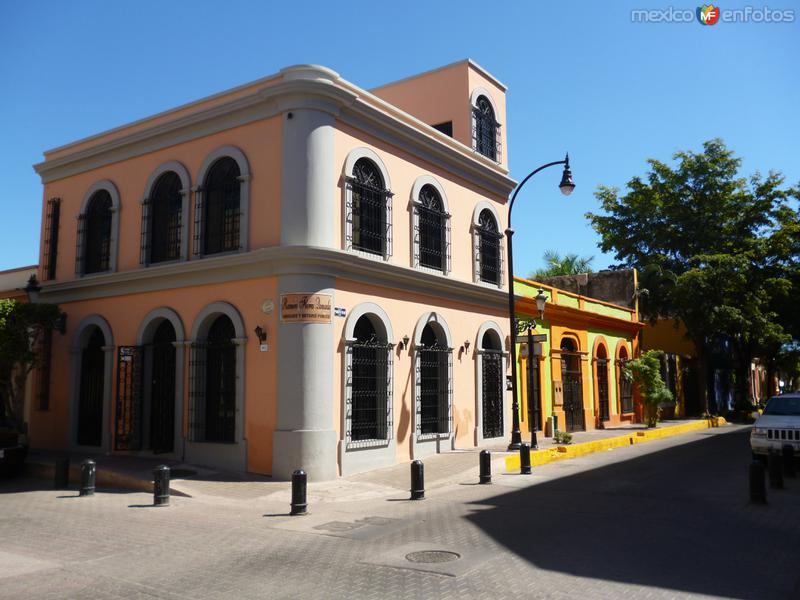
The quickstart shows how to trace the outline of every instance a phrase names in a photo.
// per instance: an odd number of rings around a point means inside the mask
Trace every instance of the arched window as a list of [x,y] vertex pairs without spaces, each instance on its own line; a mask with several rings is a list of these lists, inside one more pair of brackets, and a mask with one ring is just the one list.
[[498,225],[492,212],[488,209],[484,209],[480,213],[477,225],[475,229],[476,235],[476,268],[478,279],[483,282],[501,286],[502,282],[502,265],[501,242],[502,236],[498,230]]
[[141,264],[148,264],[181,259],[183,196],[183,184],[179,175],[173,171],[168,171],[161,174],[156,181],[148,198],[143,201],[142,224],[142,247]]
[[598,345],[596,355],[596,377],[595,382],[597,387],[598,409],[598,425],[602,427],[602,423],[610,419],[609,394],[608,360],[605,346]]
[[446,213],[442,199],[436,188],[430,184],[425,184],[419,192],[418,203],[415,203],[416,221],[415,231],[418,242],[418,262],[421,266],[441,271],[447,272],[449,260],[449,243],[448,236],[450,215]]
[[348,196],[347,216],[348,222],[348,246],[361,251],[385,257],[390,256],[391,206],[391,193],[386,188],[384,179],[377,165],[367,158],[360,158],[354,164],[351,176],[347,176]]
[[79,231],[79,243],[82,236],[83,240],[83,251],[77,256],[82,257],[82,265],[78,265],[79,272],[83,274],[97,273],[110,270],[112,245],[112,199],[110,193],[104,189],[100,189],[92,195],[84,214],[79,217],[79,229],[82,224],[82,231]]
[[620,366],[619,371],[619,379],[618,383],[620,407],[621,414],[634,412],[633,403],[633,396],[632,381],[625,376],[624,367],[625,363],[629,360],[627,349],[623,346],[619,349],[619,356],[618,361]]
[[102,446],[105,379],[105,356],[104,347],[106,343],[103,333],[99,327],[94,327],[85,345],[81,350],[81,363],[78,397],[77,444],[83,446]]
[[585,430],[583,407],[583,397],[581,365],[581,358],[574,340],[570,338],[563,338],[561,344],[561,368],[563,399],[563,409],[565,413],[565,426],[567,432]]
[[241,194],[241,173],[238,162],[233,157],[225,156],[215,161],[209,169],[204,181],[203,190],[201,239],[199,243],[199,254],[207,255],[240,250]]
[[370,315],[362,315],[356,323],[353,331],[354,340],[347,345],[348,356],[347,365],[349,385],[347,404],[347,448],[371,445],[376,442],[384,443],[391,437],[391,359],[392,345],[387,342],[384,335],[378,333]]
[[496,332],[492,330],[487,330],[482,337],[480,352],[481,359],[482,432],[483,438],[494,438],[503,436],[503,397],[504,393],[503,360],[503,354],[500,340]]
[[487,97],[480,95],[473,108],[473,138],[475,146],[475,150],[481,154],[493,160],[497,160],[498,150],[498,139],[499,123],[497,123],[494,110],[491,104]]
[[417,368],[418,378],[418,433],[422,436],[431,436],[446,435],[450,433],[452,420],[451,409],[452,382],[450,377],[452,361],[452,349],[448,347],[443,335],[429,323],[423,329],[417,349],[418,364]]

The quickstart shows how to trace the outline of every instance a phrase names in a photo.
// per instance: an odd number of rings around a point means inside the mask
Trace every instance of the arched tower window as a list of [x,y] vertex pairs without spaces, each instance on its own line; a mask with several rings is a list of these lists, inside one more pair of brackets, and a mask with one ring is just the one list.
[[473,138],[475,146],[475,150],[481,154],[493,160],[497,160],[498,150],[498,139],[499,123],[497,123],[494,110],[489,100],[484,96],[479,96],[473,109]]

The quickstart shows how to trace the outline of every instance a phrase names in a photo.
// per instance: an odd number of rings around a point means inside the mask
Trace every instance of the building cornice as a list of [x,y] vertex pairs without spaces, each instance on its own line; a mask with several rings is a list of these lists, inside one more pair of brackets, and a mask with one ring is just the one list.
[[[201,105],[210,99],[205,99],[153,118],[154,124],[147,126],[148,119],[136,123],[137,130],[125,133],[125,126],[49,152],[59,154],[33,166],[45,184],[50,182],[256,121],[271,118],[293,108],[311,107],[328,112],[358,127],[367,127],[383,139],[388,132],[399,147],[445,165],[459,175],[487,190],[505,198],[516,185],[504,168],[484,158],[462,144],[439,133],[426,124],[339,77],[336,73],[328,69],[311,65],[303,65],[282,70],[279,82],[274,77],[264,80],[264,86],[253,86],[252,92],[224,101],[225,93],[212,96],[211,101],[223,100],[212,106],[170,118],[170,113]],[[241,86],[236,93],[241,93],[249,86]],[[103,136],[116,135],[110,139],[103,141]]]
[[62,282],[43,282],[40,296],[42,301],[61,304],[100,298],[160,291],[248,279],[286,275],[324,275],[418,294],[500,310],[507,306],[506,291],[481,286],[473,283],[358,256],[341,250],[308,246],[274,246],[245,253],[199,259],[94,276]]
[[[547,321],[560,325],[567,324],[574,326],[579,325],[635,334],[643,328],[644,324],[635,320],[628,320],[618,317],[591,312],[577,308],[553,304],[548,302],[546,306]],[[534,299],[517,296],[516,305],[516,311],[521,314],[530,316],[538,315],[538,308]]]

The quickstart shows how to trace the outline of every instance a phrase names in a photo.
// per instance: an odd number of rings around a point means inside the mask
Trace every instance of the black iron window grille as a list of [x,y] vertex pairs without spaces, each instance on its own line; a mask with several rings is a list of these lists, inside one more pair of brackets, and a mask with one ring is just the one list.
[[60,219],[60,198],[51,198],[47,203],[44,236],[43,270],[42,271],[43,277],[47,280],[55,279],[56,272],[59,227]]
[[100,329],[95,327],[86,346],[81,352],[81,369],[78,400],[78,417],[77,440],[78,445],[87,446],[100,446],[102,442],[105,388],[105,368],[106,354],[103,348],[105,344],[105,339]]
[[53,330],[46,330],[43,334],[40,351],[40,362],[38,370],[38,406],[39,410],[49,410],[50,406],[50,387],[52,351]]
[[497,223],[489,210],[483,210],[479,216],[479,223],[475,230],[476,240],[475,256],[476,264],[476,272],[478,280],[483,282],[501,286],[503,282],[503,261],[501,243],[503,236],[498,231]]
[[477,152],[493,160],[499,162],[501,153],[501,148],[500,125],[496,120],[495,114],[490,102],[484,96],[480,96],[477,101],[476,105],[473,109],[473,128],[472,130],[474,147]]
[[619,373],[619,388],[621,411],[623,413],[631,413],[634,411],[633,404],[633,389],[632,380],[625,376],[624,367],[625,363],[629,360],[626,358],[620,358],[618,362],[620,366]]
[[417,409],[417,432],[420,439],[433,438],[449,435],[452,430],[452,348],[440,345],[437,341],[430,345],[422,343],[417,349],[417,358],[416,373],[418,394]]
[[118,451],[130,451],[141,450],[142,446],[143,370],[143,348],[139,346],[120,346],[118,352],[117,377],[117,391],[114,436],[114,449]]
[[563,409],[565,413],[566,421],[565,425],[568,432],[585,430],[583,406],[583,392],[581,362],[581,356],[578,352],[563,351],[564,346],[562,346],[561,360],[563,403]]
[[241,250],[240,226],[241,222],[241,174],[238,164],[233,158],[225,157],[215,162],[210,169],[205,181],[205,185],[198,188],[198,198],[195,204],[195,224],[194,251],[195,255],[206,255]]
[[392,351],[393,345],[378,339],[375,334],[368,339],[355,341],[347,344],[346,350],[347,354],[346,435],[346,448],[354,448],[384,445],[392,438]]
[[142,216],[140,262],[144,265],[180,259],[181,254],[182,216],[183,197],[182,192],[182,183],[177,173],[171,171],[161,175],[154,186],[150,197],[144,199],[142,203]]
[[90,199],[86,212],[78,217],[78,226],[76,256],[76,273],[80,275],[108,271],[110,267],[110,259],[112,235],[112,198],[107,190],[99,190]]
[[599,417],[601,421],[606,421],[610,420],[609,401],[608,359],[603,358],[598,358],[596,362],[598,391]]
[[419,196],[419,203],[414,205],[415,255],[415,262],[420,266],[448,273],[450,270],[450,215],[444,211],[442,201],[436,189],[430,185],[424,185],[420,191]]
[[234,443],[236,430],[236,349],[233,339],[235,331],[231,322],[225,317],[219,317],[210,328],[208,339],[192,343],[190,355],[190,392],[189,433],[191,441],[205,442]]
[[391,201],[393,194],[385,188],[385,183],[376,165],[367,159],[359,159],[353,167],[353,177],[346,177],[346,216],[348,227],[346,243],[348,248],[388,258],[391,254],[391,220],[392,206]]
[[481,354],[482,362],[482,426],[484,438],[502,437],[503,433],[503,352],[499,350],[482,350]]

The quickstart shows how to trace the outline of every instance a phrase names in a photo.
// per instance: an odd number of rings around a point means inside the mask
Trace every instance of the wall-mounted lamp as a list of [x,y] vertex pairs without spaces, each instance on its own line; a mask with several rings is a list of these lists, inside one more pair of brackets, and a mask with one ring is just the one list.
[[462,345],[461,349],[463,352],[467,352],[469,350],[470,344],[471,344],[469,340],[465,340]]
[[404,350],[408,348],[408,346],[410,339],[408,335],[404,335],[402,339],[398,344],[398,346],[400,350]]
[[264,344],[266,341],[267,337],[267,333],[265,329],[263,329],[260,325],[256,327],[254,331],[258,339],[260,344]]
[[29,303],[33,304],[37,303],[39,298],[39,294],[41,290],[36,274],[32,274],[29,279],[24,289],[27,295]]

